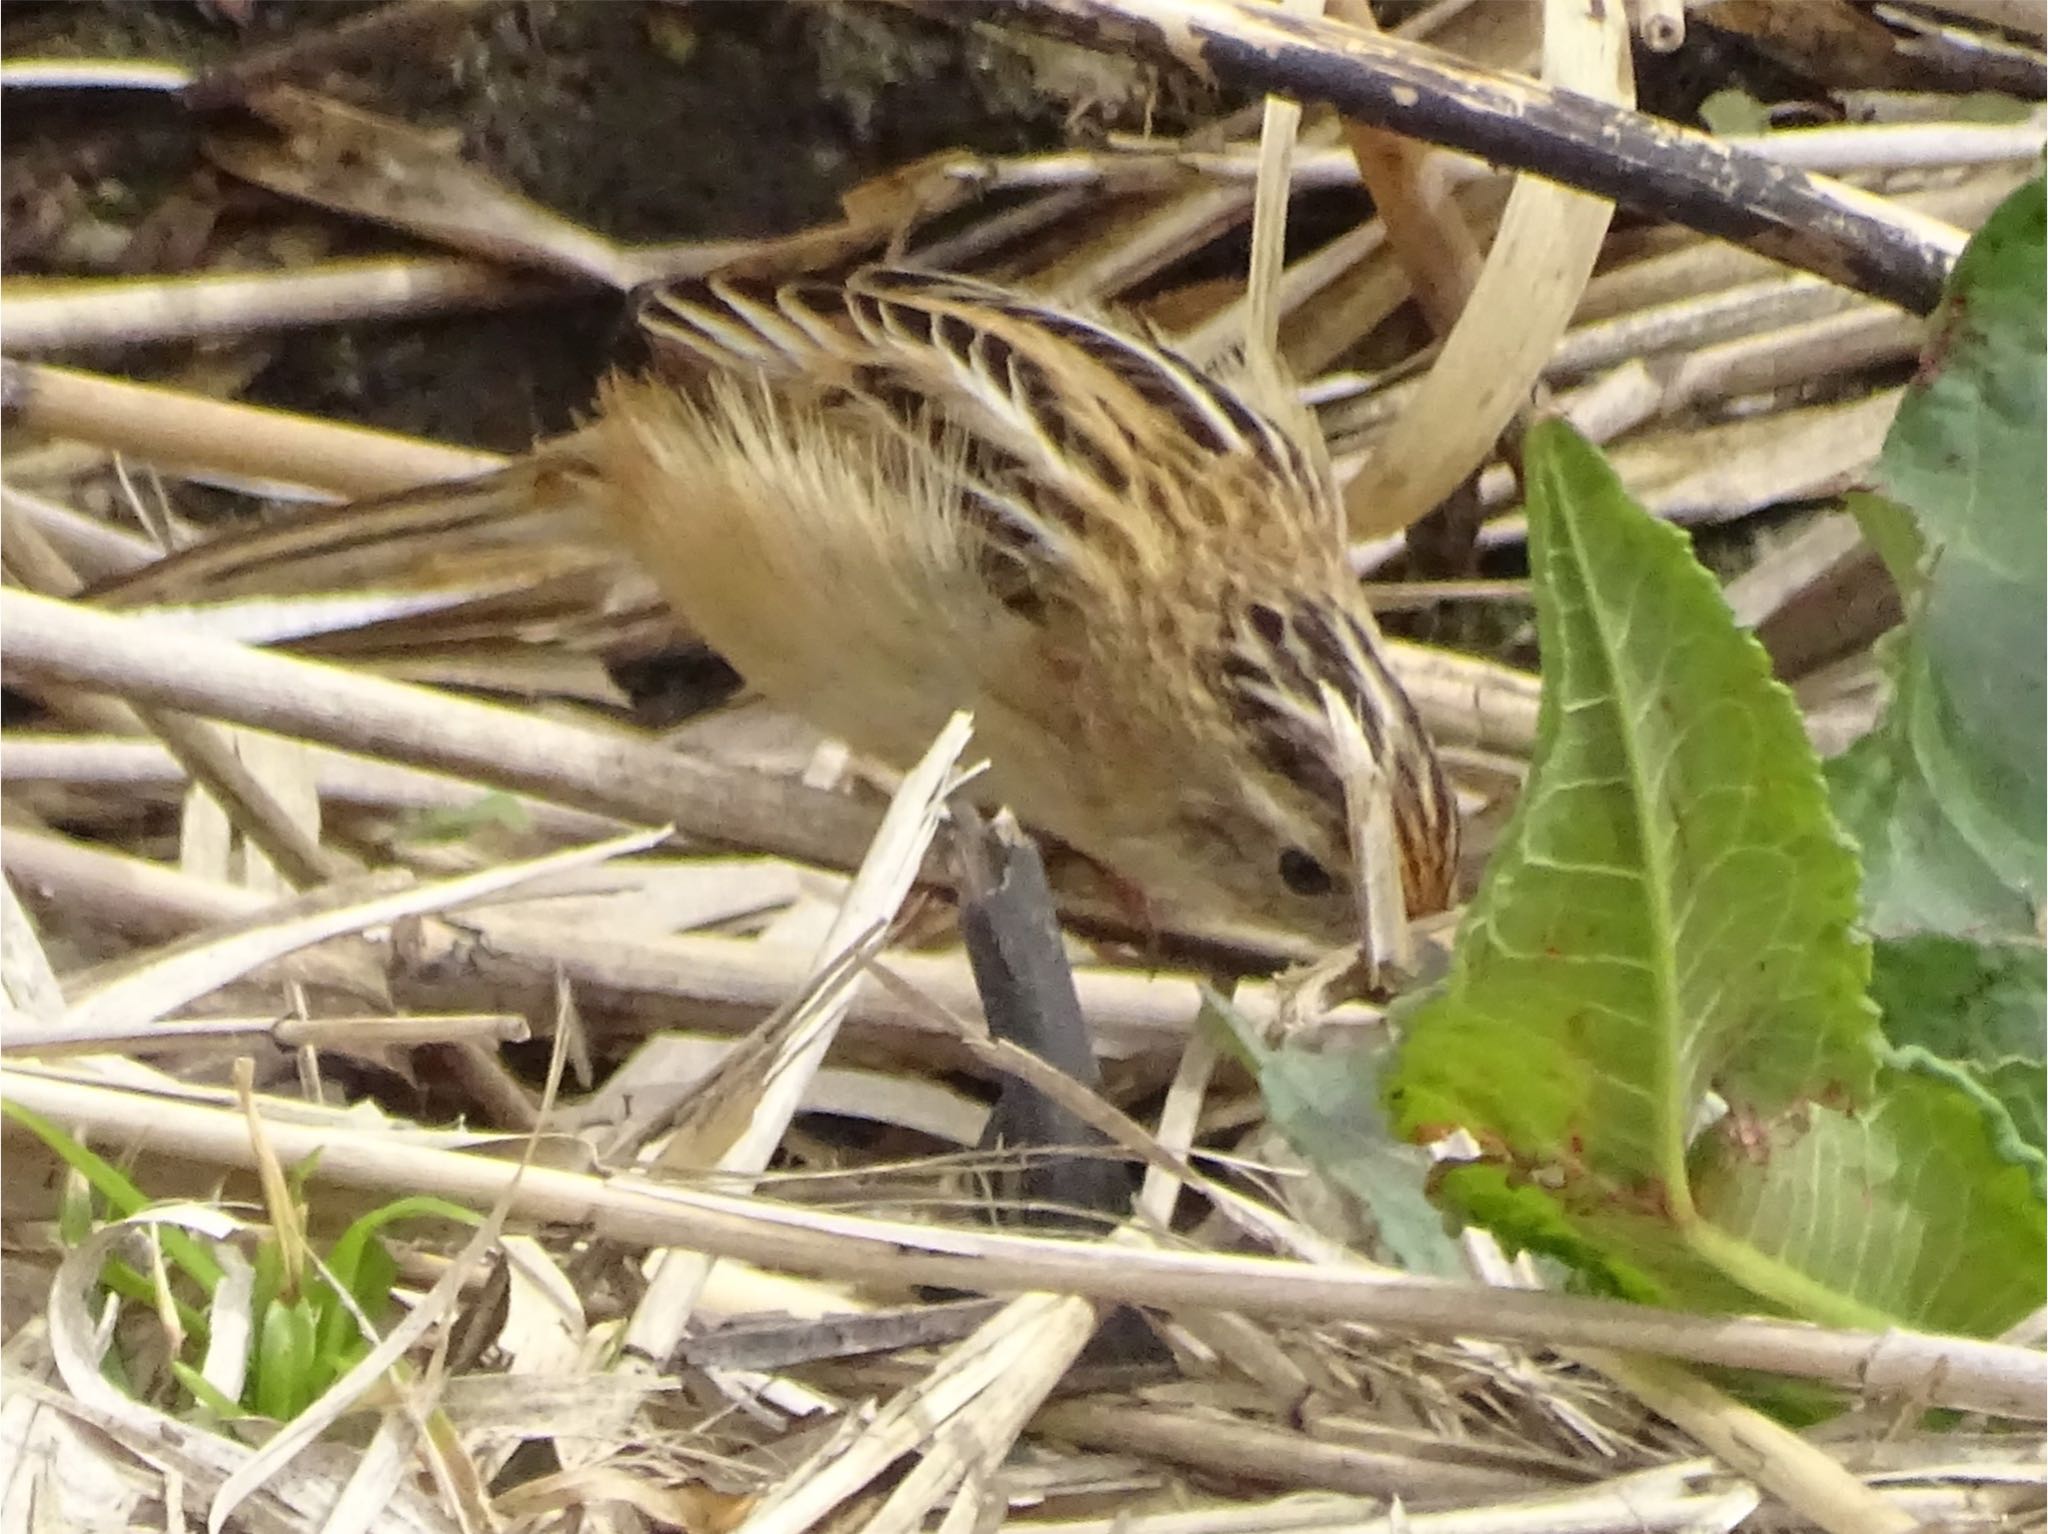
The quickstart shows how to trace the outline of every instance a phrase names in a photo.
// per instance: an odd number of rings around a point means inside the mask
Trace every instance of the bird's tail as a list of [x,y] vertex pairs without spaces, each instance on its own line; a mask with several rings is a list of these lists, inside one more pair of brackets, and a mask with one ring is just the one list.
[[429,485],[341,505],[308,508],[174,553],[92,589],[86,599],[111,609],[174,609],[182,621],[253,642],[301,644],[358,655],[400,651],[415,657],[434,645],[569,639],[574,648],[610,653],[608,640],[667,621],[651,590],[635,572],[601,518],[585,432],[546,445],[506,467],[472,479]]

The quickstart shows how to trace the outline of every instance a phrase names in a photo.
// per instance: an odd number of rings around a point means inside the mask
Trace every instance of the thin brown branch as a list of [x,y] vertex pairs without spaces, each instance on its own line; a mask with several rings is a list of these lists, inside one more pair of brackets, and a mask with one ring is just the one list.
[[1475,154],[1502,166],[1530,171],[1736,243],[1922,313],[1932,309],[1961,238],[1954,232],[1907,218],[1867,193],[1735,150],[1708,136],[1495,70],[1466,65],[1427,48],[1318,19],[1209,0],[1008,0],[1001,14],[1014,23],[1094,46],[1165,57],[1236,87],[1331,103],[1348,118]]

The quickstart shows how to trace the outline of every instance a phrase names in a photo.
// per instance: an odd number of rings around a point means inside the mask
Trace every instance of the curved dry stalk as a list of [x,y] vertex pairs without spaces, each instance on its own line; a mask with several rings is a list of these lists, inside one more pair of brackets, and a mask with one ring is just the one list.
[[1665,1361],[1584,1349],[1579,1356],[1690,1434],[1732,1470],[1755,1481],[1828,1534],[1911,1534],[1924,1525],[1860,1480],[1837,1459],[1758,1410],[1739,1403],[1722,1390]]
[[[1441,352],[1410,403],[1345,490],[1346,519],[1353,538],[1383,536],[1406,527],[1435,507],[1486,461],[1501,433],[1524,407],[1579,302],[1612,216],[1613,205],[1527,174],[1517,179],[1489,255]],[[1633,102],[1626,17],[1618,6],[1600,12],[1566,0],[1547,0],[1544,15],[1545,78],[1553,87],[1621,107]]]

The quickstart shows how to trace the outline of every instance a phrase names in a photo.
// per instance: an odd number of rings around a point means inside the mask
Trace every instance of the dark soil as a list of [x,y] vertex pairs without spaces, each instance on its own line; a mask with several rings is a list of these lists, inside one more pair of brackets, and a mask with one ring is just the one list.
[[[947,147],[1012,152],[1065,142],[1075,112],[1115,113],[1118,104],[1052,94],[1011,42],[884,6],[812,6],[777,0],[725,0],[686,6],[639,0],[528,0],[490,7],[308,84],[417,126],[456,134],[464,157],[553,208],[622,240],[671,241],[782,234],[834,217],[841,194],[863,179]],[[406,248],[401,237],[309,213],[222,177],[200,158],[196,128],[168,99],[104,94],[62,100],[9,93],[5,123],[9,263],[14,271],[168,271],[217,265],[222,243],[239,241],[233,265],[266,264],[258,231],[282,223],[319,226],[324,255]],[[570,423],[614,349],[620,299],[595,291],[589,299],[507,314],[325,328],[280,336],[245,394],[251,400],[511,451]],[[0,47],[10,56],[148,57],[203,68],[370,10],[335,0],[239,0],[235,5],[15,3],[0,18]]]

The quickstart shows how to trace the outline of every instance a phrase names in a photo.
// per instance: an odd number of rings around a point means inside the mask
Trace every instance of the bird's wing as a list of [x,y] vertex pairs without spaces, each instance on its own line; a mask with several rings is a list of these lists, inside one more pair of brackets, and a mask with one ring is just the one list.
[[748,371],[886,429],[926,440],[958,468],[965,512],[1015,586],[1057,592],[1070,572],[1091,558],[1135,562],[1177,558],[1191,541],[1217,538],[1219,517],[1239,524],[1228,536],[1257,543],[1261,516],[1283,497],[1289,534],[1337,535],[1327,473],[1316,450],[1167,348],[976,279],[891,267],[869,267],[840,283],[800,282],[778,287],[719,281],[659,289],[644,296],[638,319],[658,359]]

